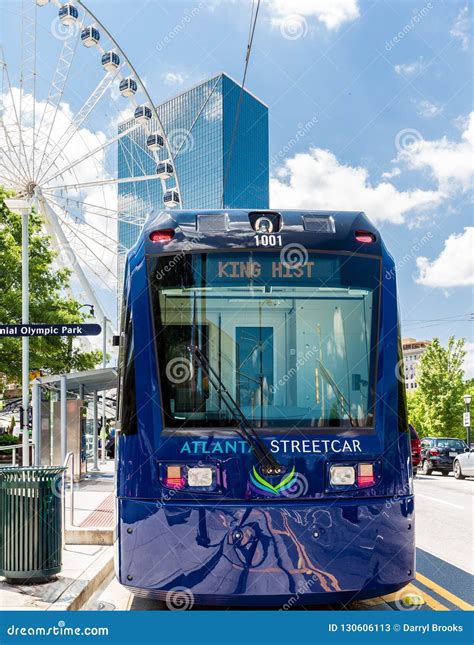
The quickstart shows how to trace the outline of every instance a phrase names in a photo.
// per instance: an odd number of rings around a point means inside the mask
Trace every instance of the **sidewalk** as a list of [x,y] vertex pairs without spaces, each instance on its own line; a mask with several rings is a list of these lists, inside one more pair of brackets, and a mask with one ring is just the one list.
[[114,462],[109,461],[101,465],[98,473],[91,473],[81,482],[74,485],[74,525],[70,521],[70,506],[71,492],[68,485],[66,491],[66,543],[63,547],[62,558],[63,568],[56,580],[48,583],[32,585],[10,585],[0,575],[0,610],[71,610],[81,608],[113,571],[113,532],[114,523],[113,504],[114,478]]
[[[82,482],[74,484],[74,526],[81,526],[89,517],[108,497],[114,493],[114,461],[106,461],[106,464],[99,464],[99,472],[88,472],[87,476]],[[68,484],[66,492],[66,528],[70,528],[70,504],[71,496]]]
[[48,583],[32,585],[12,585],[7,583],[4,578],[0,576],[0,610],[68,610],[79,609],[92,595],[113,570],[113,546],[77,545],[66,545],[63,551],[63,568],[56,580]]

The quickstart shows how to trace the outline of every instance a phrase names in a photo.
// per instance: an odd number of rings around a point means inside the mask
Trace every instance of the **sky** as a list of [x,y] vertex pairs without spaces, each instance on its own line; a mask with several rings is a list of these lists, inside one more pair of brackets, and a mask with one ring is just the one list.
[[[397,266],[403,335],[423,339],[465,336],[468,350],[467,373],[474,377],[474,347],[469,320],[473,308],[472,291],[474,268],[472,206],[474,119],[472,111],[472,4],[455,0],[261,0],[246,86],[269,106],[270,141],[271,208],[362,209],[379,228]],[[242,77],[252,4],[251,0],[87,0],[87,6],[106,25],[134,65],[156,104],[222,70],[238,80]],[[80,74],[76,74],[78,87],[82,83]]]

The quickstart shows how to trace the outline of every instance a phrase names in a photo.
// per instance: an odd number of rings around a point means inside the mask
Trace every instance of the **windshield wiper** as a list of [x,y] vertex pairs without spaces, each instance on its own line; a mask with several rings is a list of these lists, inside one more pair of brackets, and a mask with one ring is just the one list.
[[352,428],[353,427],[358,426],[357,425],[350,412],[350,404],[340,389],[331,375],[319,359],[316,359],[320,366],[322,372],[326,379],[330,384],[334,391],[336,395],[340,397],[340,399],[343,403],[342,407],[346,411]]
[[210,364],[207,358],[198,346],[195,345],[186,347],[196,358],[208,380],[215,389],[233,417],[237,420],[239,425],[235,428],[239,435],[248,442],[256,456],[263,475],[279,475],[285,473],[285,467],[277,461],[248,422],[242,410],[225,386],[222,380]]

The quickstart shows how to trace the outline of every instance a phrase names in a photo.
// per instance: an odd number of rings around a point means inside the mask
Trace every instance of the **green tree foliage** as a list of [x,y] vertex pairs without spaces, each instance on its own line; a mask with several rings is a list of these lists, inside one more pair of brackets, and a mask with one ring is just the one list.
[[422,356],[417,372],[418,389],[408,394],[408,406],[409,420],[421,436],[443,436],[464,438],[465,432],[462,423],[462,414],[464,409],[463,396],[465,392],[463,361],[465,355],[464,344],[464,339],[457,339],[450,337],[446,348],[442,346],[439,339],[435,338]]
[[[53,265],[55,254],[51,248],[49,238],[43,234],[41,217],[33,212],[29,219],[29,230],[30,242],[29,247],[30,267],[29,271],[30,301],[30,321],[40,323],[66,323],[81,322],[86,318],[80,308],[80,303],[66,295],[69,286],[70,270],[59,270]],[[0,324],[15,324],[21,322],[21,216],[10,212],[3,201],[9,196],[0,185]],[[101,361],[101,352],[84,352],[69,338],[56,337],[52,338],[32,337],[30,341],[30,369],[41,369],[48,373],[55,373],[94,368]],[[0,373],[4,373],[10,382],[19,382],[21,374],[21,339],[0,337]]]
[[410,424],[416,429],[420,436],[425,436],[430,433],[424,430],[425,424],[424,409],[419,389],[414,390],[407,391],[407,399],[408,419]]

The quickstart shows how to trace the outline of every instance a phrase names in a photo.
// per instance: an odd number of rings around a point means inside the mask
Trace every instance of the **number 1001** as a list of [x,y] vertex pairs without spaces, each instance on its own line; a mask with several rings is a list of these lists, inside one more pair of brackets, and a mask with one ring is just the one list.
[[266,234],[261,235],[256,235],[255,238],[256,242],[256,246],[282,246],[282,235]]

